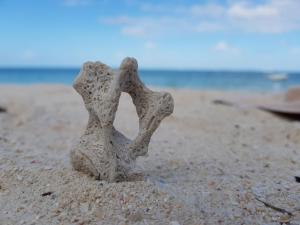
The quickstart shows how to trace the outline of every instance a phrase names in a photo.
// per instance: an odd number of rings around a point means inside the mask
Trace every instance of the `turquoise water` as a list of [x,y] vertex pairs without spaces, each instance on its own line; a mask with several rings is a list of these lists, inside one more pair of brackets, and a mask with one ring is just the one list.
[[[268,79],[268,73],[260,72],[217,71],[183,71],[161,70],[141,70],[140,73],[141,78],[147,85],[154,86],[177,88],[207,89],[228,90],[267,91],[280,90],[284,90],[291,86],[300,85],[300,73],[288,73],[289,79],[281,82],[273,82]],[[51,83],[58,83],[70,85],[78,73],[80,68],[63,69],[55,68],[48,69],[46,68],[27,68],[25,69],[15,68],[4,69],[3,67],[0,71],[0,84],[8,83],[19,84]]]

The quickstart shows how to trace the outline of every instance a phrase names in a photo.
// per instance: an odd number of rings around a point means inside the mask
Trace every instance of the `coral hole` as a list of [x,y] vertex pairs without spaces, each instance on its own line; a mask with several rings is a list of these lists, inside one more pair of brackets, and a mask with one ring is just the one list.
[[118,108],[116,114],[115,120],[114,123],[114,127],[128,138],[133,139],[137,136],[139,128],[139,121],[138,116],[136,112],[136,109],[129,94],[123,92],[121,95]]

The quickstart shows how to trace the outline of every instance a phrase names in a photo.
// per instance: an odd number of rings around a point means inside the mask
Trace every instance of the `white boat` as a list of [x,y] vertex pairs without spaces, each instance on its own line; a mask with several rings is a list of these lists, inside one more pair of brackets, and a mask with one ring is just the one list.
[[280,73],[276,74],[272,74],[268,75],[268,79],[274,81],[281,81],[286,80],[288,79],[288,75],[283,73]]

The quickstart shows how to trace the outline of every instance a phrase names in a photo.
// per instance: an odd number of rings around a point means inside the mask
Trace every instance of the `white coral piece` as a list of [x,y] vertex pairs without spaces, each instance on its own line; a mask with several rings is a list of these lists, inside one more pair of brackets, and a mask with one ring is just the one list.
[[[134,173],[134,162],[138,156],[144,156],[148,151],[148,146],[152,135],[159,125],[162,120],[173,112],[174,104],[172,96],[168,93],[164,92],[154,92],[147,88],[139,79],[137,70],[138,66],[137,61],[133,58],[125,58],[120,66],[119,70],[113,70],[106,65],[100,62],[89,62],[85,63],[73,85],[76,91],[82,96],[85,106],[89,113],[89,121],[85,132],[81,138],[79,143],[71,150],[71,160],[72,164],[75,169],[92,175],[101,180],[106,180],[111,182],[129,180]],[[134,140],[130,140],[114,128],[113,124],[118,106],[121,92],[126,92],[131,96],[139,118],[139,132],[137,136]]]

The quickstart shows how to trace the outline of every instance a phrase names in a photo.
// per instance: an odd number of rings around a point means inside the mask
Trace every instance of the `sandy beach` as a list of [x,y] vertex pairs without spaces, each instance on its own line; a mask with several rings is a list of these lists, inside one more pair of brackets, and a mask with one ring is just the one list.
[[[245,96],[250,93],[239,93],[215,91],[168,90],[173,95],[175,103],[174,113],[163,121],[151,140],[148,156],[139,158],[138,165],[145,176],[143,180],[133,182],[111,183],[96,180],[72,169],[69,157],[70,149],[78,140],[87,123],[88,116],[81,98],[71,87],[59,85],[44,85],[18,86],[0,85],[0,106],[7,107],[7,112],[0,113],[0,224],[6,225],[15,224],[74,224],[78,225],[97,224],[167,224],[174,225],[231,224],[300,224],[300,184],[296,182],[294,176],[300,173],[300,122],[284,120],[266,112],[248,108],[243,109],[215,104],[211,101],[218,98],[230,98],[238,95]],[[128,137],[133,138],[138,132],[138,119],[133,105],[129,96],[123,93],[121,99],[114,126]],[[258,99],[263,94],[256,94]]]

